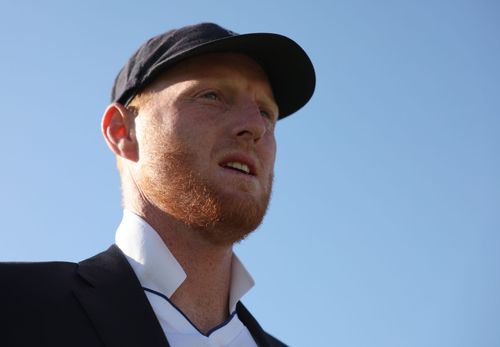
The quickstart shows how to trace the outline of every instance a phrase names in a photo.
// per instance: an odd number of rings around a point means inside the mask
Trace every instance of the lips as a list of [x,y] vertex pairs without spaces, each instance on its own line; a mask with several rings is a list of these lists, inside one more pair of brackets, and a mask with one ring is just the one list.
[[229,162],[225,164],[224,163],[224,167],[230,168],[243,172],[247,174],[250,174],[250,170],[248,166],[246,164],[238,162]]
[[230,155],[225,157],[219,164],[221,167],[239,172],[245,174],[252,176],[256,176],[255,164],[253,160],[249,157],[245,155],[240,154]]

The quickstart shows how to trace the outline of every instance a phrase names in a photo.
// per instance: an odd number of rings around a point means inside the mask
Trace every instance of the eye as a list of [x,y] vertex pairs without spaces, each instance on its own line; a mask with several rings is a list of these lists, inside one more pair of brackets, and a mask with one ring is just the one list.
[[275,117],[274,112],[269,111],[265,109],[260,109],[260,113],[263,117],[268,119],[269,120],[273,122],[276,120],[276,115]]
[[219,98],[219,96],[217,92],[213,91],[208,91],[210,92],[206,92],[200,95],[200,97],[211,100],[218,100]]

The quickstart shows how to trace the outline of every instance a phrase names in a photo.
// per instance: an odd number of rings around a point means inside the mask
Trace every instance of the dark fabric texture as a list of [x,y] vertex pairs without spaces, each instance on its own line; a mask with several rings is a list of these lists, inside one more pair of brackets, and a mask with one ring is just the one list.
[[[170,346],[136,276],[121,251],[114,244],[106,251],[79,263],[59,262],[29,263],[0,263],[0,345],[8,347],[46,346],[56,347],[60,346],[85,347],[101,346],[120,347],[134,346],[163,347]],[[242,304],[238,303],[237,310],[240,320],[245,324],[260,347],[280,347],[285,345],[265,332]]]

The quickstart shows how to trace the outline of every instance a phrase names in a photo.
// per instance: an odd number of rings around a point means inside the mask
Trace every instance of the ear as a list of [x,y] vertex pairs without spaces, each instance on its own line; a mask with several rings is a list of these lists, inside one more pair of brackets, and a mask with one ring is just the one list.
[[135,135],[134,126],[134,116],[131,111],[121,104],[117,103],[113,103],[108,106],[103,115],[101,127],[102,133],[108,145],[112,152],[121,157],[136,162],[138,159],[138,144]]

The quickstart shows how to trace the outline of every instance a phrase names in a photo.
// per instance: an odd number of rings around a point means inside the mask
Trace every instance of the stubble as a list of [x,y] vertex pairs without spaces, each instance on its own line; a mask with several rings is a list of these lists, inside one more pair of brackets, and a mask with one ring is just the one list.
[[268,185],[259,200],[251,195],[245,197],[225,192],[205,178],[205,173],[194,170],[196,158],[196,154],[179,149],[173,151],[163,151],[155,150],[152,155],[155,159],[148,162],[143,168],[140,180],[141,188],[151,202],[163,211],[199,234],[203,238],[216,245],[229,245],[242,240],[259,226],[263,219],[269,203],[272,187],[272,174],[268,180]]

